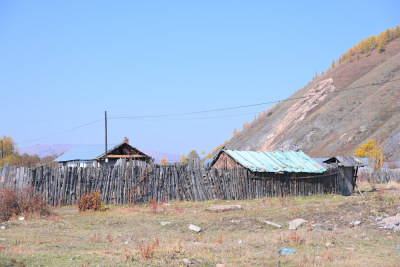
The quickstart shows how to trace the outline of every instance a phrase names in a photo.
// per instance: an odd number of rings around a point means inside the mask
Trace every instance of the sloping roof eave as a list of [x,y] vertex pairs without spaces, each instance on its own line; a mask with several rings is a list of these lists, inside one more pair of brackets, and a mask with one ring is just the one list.
[[214,160],[213,164],[217,161],[223,151],[224,152],[237,163],[247,169],[253,172],[290,173],[322,173],[326,171],[326,169],[313,160],[302,151],[291,151],[287,152],[277,151],[272,152],[254,151],[239,151],[222,149]]

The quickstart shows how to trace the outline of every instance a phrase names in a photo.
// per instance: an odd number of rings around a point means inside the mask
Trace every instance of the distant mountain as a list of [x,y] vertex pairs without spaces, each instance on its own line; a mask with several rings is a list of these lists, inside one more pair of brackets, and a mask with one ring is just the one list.
[[39,144],[34,146],[19,148],[19,153],[22,154],[27,153],[25,154],[34,155],[38,155],[39,157],[43,157],[55,154],[59,155],[69,150],[73,147],[73,145],[65,144],[57,144],[53,145],[45,144]]
[[[66,152],[74,147],[74,145],[64,144],[57,144],[53,145],[45,144],[40,144],[28,147],[19,148],[19,152],[20,154],[39,155],[39,157],[43,157],[55,154],[59,155]],[[154,158],[156,163],[159,163],[163,157],[169,162],[173,163],[179,161],[180,157],[179,155],[150,150],[143,150],[138,148],[143,152],[153,158]]]
[[265,112],[241,131],[236,133],[225,145],[226,149],[254,150],[302,150],[312,157],[330,157],[336,155],[347,155],[352,154],[358,145],[375,138],[382,146],[386,160],[400,160],[400,37],[392,39],[383,49],[376,48],[366,53],[353,52],[348,58],[325,73],[315,79],[306,86],[289,97],[291,100],[281,102],[271,109]]

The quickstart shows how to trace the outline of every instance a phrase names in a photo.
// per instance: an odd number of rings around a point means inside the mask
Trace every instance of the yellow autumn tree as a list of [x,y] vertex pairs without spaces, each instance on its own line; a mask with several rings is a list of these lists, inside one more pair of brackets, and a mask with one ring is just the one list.
[[367,157],[369,160],[375,172],[381,169],[383,164],[383,154],[382,147],[377,143],[376,143],[374,139],[369,140],[367,143],[358,146],[360,147],[354,151],[354,156],[358,156],[363,158]]
[[19,162],[20,164],[20,157],[17,150],[17,146],[16,144],[11,137],[3,135],[0,139],[0,167],[4,166],[6,164],[14,165],[16,166]]
[[212,160],[213,156],[211,153],[208,153],[204,158],[206,159],[211,158]]
[[182,154],[182,156],[180,158],[179,163],[184,164],[184,163],[188,163],[188,160],[186,156],[184,155],[186,154]]
[[158,164],[163,165],[169,164],[168,163],[165,158],[166,157],[162,157],[160,163]]

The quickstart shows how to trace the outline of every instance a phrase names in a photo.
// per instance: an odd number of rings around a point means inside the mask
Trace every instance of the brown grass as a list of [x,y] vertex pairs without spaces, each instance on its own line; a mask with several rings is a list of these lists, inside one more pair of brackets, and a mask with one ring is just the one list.
[[389,181],[386,186],[385,189],[388,190],[393,190],[400,191],[400,183],[399,183],[395,181]]
[[[205,202],[172,202],[157,209],[157,213],[148,212],[153,208],[151,203],[120,206],[110,206],[106,212],[81,213],[74,207],[60,207],[55,209],[56,215],[48,218],[39,217],[21,221],[16,218],[5,224],[6,228],[0,232],[0,266],[9,266],[12,258],[29,266],[177,266],[182,265],[183,258],[187,258],[196,266],[214,266],[218,263],[223,263],[227,266],[277,266],[279,261],[281,266],[362,266],[366,264],[373,266],[396,266],[398,259],[394,245],[400,244],[400,234],[381,229],[376,225],[375,216],[392,215],[399,213],[399,190],[383,190],[379,192],[366,192],[364,198],[356,194],[350,198],[337,195],[298,197],[283,200],[289,204],[285,209],[280,198],[231,201],[229,203],[242,205],[242,210],[219,213],[210,213],[205,210],[210,205],[228,203],[220,200]],[[296,218],[303,218],[310,222],[296,231],[288,231],[287,222]],[[274,254],[282,247],[295,249],[295,254],[287,255]],[[279,229],[260,223],[260,219],[272,221],[284,227]],[[199,233],[194,233],[188,229],[189,224],[196,224],[204,230]],[[360,226],[350,228],[350,221],[361,220]],[[161,221],[170,221],[168,225],[160,225]],[[367,234],[362,239],[360,234]]]

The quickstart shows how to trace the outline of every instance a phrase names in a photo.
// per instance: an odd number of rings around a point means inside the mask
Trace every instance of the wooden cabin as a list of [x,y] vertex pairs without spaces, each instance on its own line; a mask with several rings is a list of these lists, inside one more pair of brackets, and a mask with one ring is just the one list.
[[129,144],[129,139],[125,137],[122,142],[118,144],[113,146],[105,152],[105,147],[102,145],[79,145],[66,152],[62,155],[55,159],[54,162],[58,162],[61,166],[76,166],[83,167],[91,165],[98,166],[102,166],[106,165],[110,167],[115,165],[118,159],[131,159],[143,161],[150,162],[154,160],[149,156]]

